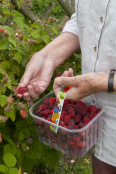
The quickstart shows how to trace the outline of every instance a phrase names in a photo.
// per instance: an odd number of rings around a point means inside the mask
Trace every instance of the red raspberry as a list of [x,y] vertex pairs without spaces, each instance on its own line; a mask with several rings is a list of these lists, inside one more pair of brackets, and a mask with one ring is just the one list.
[[54,110],[53,108],[51,111],[51,114],[53,114]]
[[74,125],[73,128],[75,130],[79,129],[80,128],[76,125]]
[[86,146],[86,142],[84,141],[79,141],[81,142],[77,142],[76,145],[76,146],[81,147],[85,147]]
[[100,108],[97,108],[96,112],[97,114],[102,110]]
[[61,92],[67,92],[69,90],[67,88],[63,88],[63,91]]
[[67,105],[69,102],[69,100],[64,100],[64,105]]
[[82,108],[84,109],[80,109],[80,113],[83,117],[85,115],[87,111],[86,108]]
[[96,107],[94,106],[90,109],[90,113],[96,113]]
[[49,105],[48,108],[50,110],[54,109],[55,106],[53,105]]
[[52,122],[52,118],[48,117],[47,120],[51,122]]
[[23,94],[29,90],[25,87],[21,88],[18,88],[17,90],[18,94]]
[[67,143],[72,146],[74,146],[75,143],[73,142],[75,141],[67,140]]
[[61,118],[59,119],[64,121],[64,115],[61,115],[60,117]]
[[75,123],[79,123],[82,119],[81,115],[77,114],[77,116],[76,114],[74,118],[75,122]]
[[84,109],[85,107],[80,105],[76,105],[75,110],[75,111],[78,115],[80,112],[80,110]]
[[[67,133],[67,131],[63,129],[61,130],[63,135],[66,135]],[[68,126],[64,126],[64,128],[68,129]]]
[[37,108],[40,110],[44,110],[48,109],[48,106],[44,104],[41,105]]
[[85,107],[86,106],[84,102],[80,101],[76,101],[76,105],[80,105]]
[[90,109],[95,105],[90,105],[85,108],[87,109],[85,110],[90,111]]
[[64,121],[62,120],[60,120],[59,123],[60,126],[64,127],[65,125]]
[[52,114],[48,115],[47,119],[48,118],[52,118]]
[[21,116],[24,118],[28,117],[27,116],[26,109],[25,111],[24,109],[20,111]]
[[73,129],[73,128],[75,124],[75,122],[73,118],[71,118],[68,123],[68,127],[69,129]]
[[84,117],[83,120],[85,124],[88,124],[90,121],[91,120],[87,117]]
[[43,104],[49,105],[49,99],[50,98],[46,97],[43,102]]
[[73,107],[70,107],[68,110],[68,114],[70,117],[74,117],[75,115],[75,111]]
[[85,127],[86,124],[82,122],[80,122],[78,126],[80,127],[78,128],[82,128]]
[[47,116],[51,114],[49,113],[51,113],[49,109],[47,109],[43,111],[43,115]]
[[68,112],[64,110],[63,110],[61,114],[62,115],[64,116],[68,114]]
[[69,108],[73,106],[73,104],[67,104],[65,108],[65,109],[67,112]]
[[[38,122],[39,125],[41,125],[45,122],[44,121],[39,119]],[[40,117],[43,119],[46,119],[46,117],[44,116]]]
[[56,77],[60,77],[61,75],[61,73],[57,73]]
[[5,29],[0,27],[0,33],[2,33],[6,30]]
[[49,100],[49,105],[55,105],[56,99],[56,97],[51,97]]
[[64,118],[65,125],[67,125],[69,121],[71,118],[69,115],[65,115]]
[[37,110],[35,114],[37,116],[42,117],[43,113],[42,110]]
[[90,121],[91,120],[97,115],[95,114],[90,114],[89,117]]
[[76,143],[80,141],[81,139],[82,138],[78,135],[74,135],[73,138],[74,142]]

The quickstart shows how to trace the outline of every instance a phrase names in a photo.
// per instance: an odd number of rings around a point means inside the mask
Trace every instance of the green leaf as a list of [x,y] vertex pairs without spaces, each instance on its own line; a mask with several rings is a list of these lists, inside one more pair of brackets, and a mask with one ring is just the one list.
[[20,167],[17,174],[21,174],[21,165]]
[[8,14],[11,15],[12,14],[9,9],[5,8],[3,12],[4,14]]
[[41,38],[47,45],[50,41],[50,39],[49,35],[45,34],[42,34],[41,37]]
[[13,109],[10,111],[4,111],[5,115],[8,117],[10,117],[13,122],[15,121],[16,111],[17,110]]
[[0,39],[0,50],[4,50],[9,48],[9,43],[7,38],[2,38],[4,39]]
[[28,158],[25,156],[23,160],[21,165],[24,170],[29,173],[31,172],[33,168],[35,163],[36,163],[36,160],[32,160]]
[[3,108],[4,104],[5,106],[7,102],[7,98],[6,95],[0,95],[0,104]]
[[52,29],[57,36],[58,32],[56,29],[56,28],[52,27]]
[[23,22],[22,18],[18,17],[16,17],[15,16],[14,21],[19,27],[20,28],[23,30]]
[[16,43],[15,39],[14,39],[10,37],[8,39],[10,43],[11,43],[15,46],[13,47],[16,47]]
[[32,27],[37,28],[37,29],[40,28],[40,24],[36,22],[35,21],[32,25]]
[[15,157],[15,155],[14,157],[11,153],[7,153],[3,155],[3,159],[5,164],[9,167],[14,167],[16,165],[17,161]]
[[22,56],[18,51],[14,53],[14,55],[18,63],[19,65],[22,59]]
[[18,173],[18,169],[16,168],[10,168],[9,170],[9,174],[17,174]]
[[41,37],[39,29],[33,29],[30,35],[35,39],[40,38]]
[[24,157],[24,152],[21,147],[20,149],[19,147],[20,151],[20,157],[21,158],[17,159],[17,167],[21,167],[20,166],[22,163],[22,161]]
[[20,67],[17,65],[13,64],[13,66],[12,70],[14,73],[15,74],[18,76],[20,75]]
[[16,156],[19,160],[21,155],[20,148],[17,148],[17,151]]
[[57,161],[58,163],[59,156],[59,152],[54,149],[49,149],[45,150],[44,155],[44,159],[45,161],[49,166],[51,170],[54,166]]
[[19,132],[18,136],[18,140],[21,141],[25,140],[24,139],[24,134],[21,132]]
[[23,48],[19,47],[15,49],[23,55],[26,55],[25,50]]
[[29,150],[25,152],[26,156],[31,159],[35,159],[40,157],[42,154],[42,146],[40,142],[35,142],[37,143],[34,143],[30,145],[29,146]]
[[[15,17],[16,19],[16,17],[20,18],[24,18],[24,16],[22,15],[23,14],[18,11],[16,9],[14,13],[13,11],[13,17]],[[19,1],[20,1],[21,0],[19,0]]]
[[8,167],[4,165],[1,164],[0,167],[0,172],[5,173],[5,174],[8,173]]
[[16,145],[12,146],[11,144],[7,144],[5,145],[4,146],[3,152],[4,154],[7,153],[11,153],[12,155],[16,155],[17,151],[17,149]]

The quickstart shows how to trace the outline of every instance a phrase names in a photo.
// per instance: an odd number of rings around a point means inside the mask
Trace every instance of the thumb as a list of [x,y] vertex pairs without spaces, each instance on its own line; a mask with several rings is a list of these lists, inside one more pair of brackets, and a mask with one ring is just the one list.
[[55,83],[62,86],[77,86],[76,83],[75,77],[58,77],[56,78],[55,79]]

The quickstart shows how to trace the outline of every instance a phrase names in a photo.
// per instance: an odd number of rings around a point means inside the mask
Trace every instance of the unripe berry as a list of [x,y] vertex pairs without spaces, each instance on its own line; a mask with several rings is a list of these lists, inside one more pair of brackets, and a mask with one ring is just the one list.
[[24,110],[25,108],[25,106],[22,102],[19,106],[19,107],[20,110]]
[[22,109],[20,112],[20,113],[22,117],[22,118],[26,118],[27,117],[26,110]]
[[4,34],[5,37],[9,37],[11,35],[5,30],[3,34]]
[[5,109],[3,110],[7,112],[12,110],[11,106],[8,106],[4,108]]
[[5,29],[0,27],[0,33],[2,33],[6,30]]
[[8,117],[4,116],[0,116],[0,120],[3,122],[6,122],[8,119]]
[[11,58],[14,56],[13,53],[10,53],[9,56]]
[[23,34],[19,34],[18,39],[20,41],[24,40],[23,39]]
[[50,16],[48,20],[50,24],[52,24],[54,20],[53,21],[53,17]]
[[18,31],[21,35],[23,32],[20,28]]
[[7,96],[7,102],[8,104],[12,104],[14,100],[10,95],[8,98]]
[[18,33],[17,33],[13,36],[16,38],[18,38]]
[[28,43],[35,45],[39,43],[37,41],[32,39],[28,39]]

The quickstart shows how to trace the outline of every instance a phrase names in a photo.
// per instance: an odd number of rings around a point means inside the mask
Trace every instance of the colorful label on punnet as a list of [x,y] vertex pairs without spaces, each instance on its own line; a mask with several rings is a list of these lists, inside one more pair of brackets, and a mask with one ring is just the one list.
[[66,93],[68,90],[69,89],[72,87],[64,87],[66,88],[61,88],[61,89],[58,94],[56,101],[54,110],[52,118],[52,122],[56,124],[55,126],[50,125],[52,126],[50,126],[50,130],[52,130],[52,131],[57,133],[58,127],[59,122],[62,110],[65,98]]

